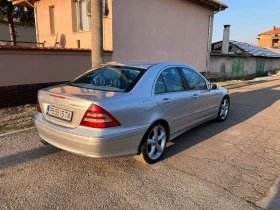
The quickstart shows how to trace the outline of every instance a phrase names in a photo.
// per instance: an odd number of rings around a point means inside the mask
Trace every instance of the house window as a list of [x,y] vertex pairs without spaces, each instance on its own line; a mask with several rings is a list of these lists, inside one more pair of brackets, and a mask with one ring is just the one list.
[[[91,7],[91,0],[75,0],[76,4],[76,8],[77,26],[77,31],[89,31],[90,29],[90,25]],[[102,0],[102,9],[103,17],[107,17],[109,14],[109,7],[108,0]]]
[[272,42],[272,47],[277,46],[278,46],[279,40],[277,39],[273,39]]
[[90,18],[88,12],[88,5],[87,0],[78,0],[77,3],[77,31],[89,31],[90,27]]
[[49,9],[50,24],[50,32],[51,34],[55,34],[55,13],[54,15],[55,11],[55,7],[54,6],[50,6]]

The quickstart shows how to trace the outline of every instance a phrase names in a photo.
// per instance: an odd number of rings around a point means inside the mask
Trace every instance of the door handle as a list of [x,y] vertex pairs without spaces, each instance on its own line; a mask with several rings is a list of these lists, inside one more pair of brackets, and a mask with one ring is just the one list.
[[193,97],[195,99],[199,98],[199,95],[198,94],[194,94]]
[[164,103],[168,104],[172,102],[173,101],[169,98],[165,98],[161,101]]

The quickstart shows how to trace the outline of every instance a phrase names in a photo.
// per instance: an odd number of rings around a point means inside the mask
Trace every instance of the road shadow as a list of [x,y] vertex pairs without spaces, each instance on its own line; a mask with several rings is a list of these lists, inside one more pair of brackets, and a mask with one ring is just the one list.
[[231,101],[230,113],[227,120],[223,122],[210,121],[186,132],[173,140],[171,142],[167,147],[165,152],[162,158],[162,160],[169,158],[185,150],[213,137],[218,134],[230,128],[243,122],[261,112],[269,107],[273,104],[280,99],[280,90],[276,90],[279,89],[280,85],[276,85],[269,87],[250,91],[242,92],[235,92],[231,94],[230,93]]
[[61,150],[51,146],[41,146],[41,147],[26,151],[17,153],[12,155],[7,156],[0,158],[0,170],[10,167],[18,165],[23,163],[28,162],[32,160],[42,158],[42,157],[57,153]]
[[269,204],[267,209],[270,210],[279,210],[280,208],[280,180],[278,183],[278,186],[276,194],[272,200]]

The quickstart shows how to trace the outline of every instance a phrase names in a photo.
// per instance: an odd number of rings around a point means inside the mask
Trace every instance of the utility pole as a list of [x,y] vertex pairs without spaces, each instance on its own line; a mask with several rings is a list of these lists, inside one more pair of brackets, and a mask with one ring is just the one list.
[[103,24],[102,5],[102,0],[91,0],[91,51],[92,63],[92,67],[98,66],[99,64],[103,63]]

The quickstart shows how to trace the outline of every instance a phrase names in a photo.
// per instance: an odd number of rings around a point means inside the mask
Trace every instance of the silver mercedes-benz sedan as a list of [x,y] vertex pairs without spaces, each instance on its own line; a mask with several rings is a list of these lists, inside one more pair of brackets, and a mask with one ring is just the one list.
[[197,71],[188,65],[176,63],[127,64],[110,63],[88,71],[79,77],[68,83],[40,90],[38,94],[37,112],[34,117],[34,121],[39,134],[43,141],[61,149],[74,153],[97,158],[102,158],[131,155],[136,155],[137,159],[147,163],[153,163],[159,160],[165,149],[166,143],[186,131],[200,124],[210,120],[224,121],[228,117],[230,101],[229,94],[226,89],[211,83]]

